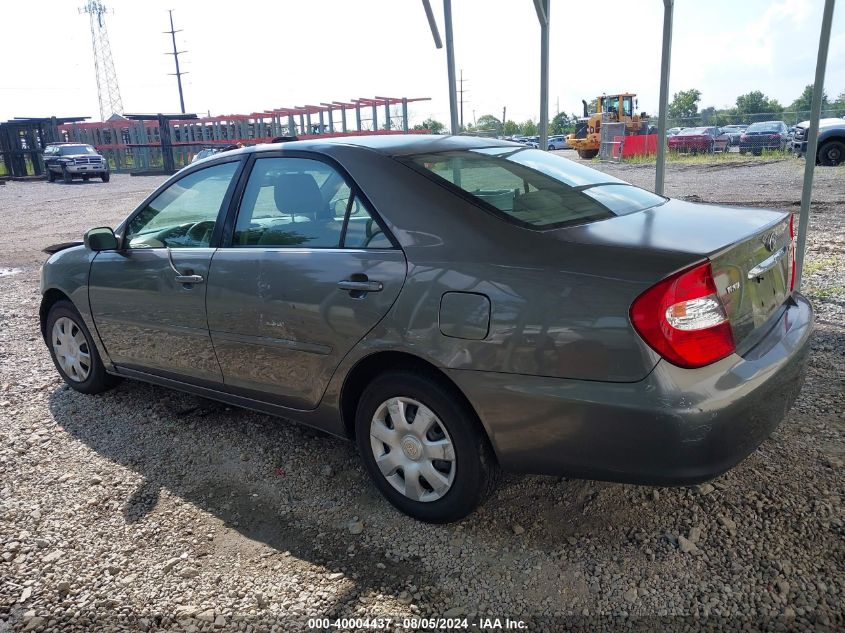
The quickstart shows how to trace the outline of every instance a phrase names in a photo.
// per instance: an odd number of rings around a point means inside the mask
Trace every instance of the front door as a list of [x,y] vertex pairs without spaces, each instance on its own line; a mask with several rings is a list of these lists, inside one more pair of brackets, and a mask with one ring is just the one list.
[[256,159],[245,187],[230,245],[219,249],[212,260],[207,300],[209,327],[228,390],[299,409],[316,408],[336,367],[349,350],[384,317],[397,297],[407,273],[404,253],[394,245],[360,195],[355,195],[346,178],[335,168],[316,159],[300,157],[268,157]]
[[98,253],[92,264],[89,285],[89,298],[97,330],[113,363],[119,366],[175,378],[222,383],[222,374],[214,353],[207,326],[205,300],[210,262],[221,230],[218,220],[225,202],[230,198],[240,161],[232,161],[193,171],[172,184],[146,204],[126,223],[121,250]]

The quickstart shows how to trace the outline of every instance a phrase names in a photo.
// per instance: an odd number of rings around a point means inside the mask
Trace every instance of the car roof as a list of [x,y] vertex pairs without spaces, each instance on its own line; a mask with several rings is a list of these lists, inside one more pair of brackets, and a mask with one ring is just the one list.
[[319,138],[272,144],[262,144],[239,150],[235,150],[230,153],[241,152],[264,151],[281,148],[295,150],[316,150],[341,145],[359,147],[375,151],[388,156],[403,156],[422,153],[433,153],[449,151],[498,147],[507,147],[522,146],[513,142],[491,138],[468,136],[434,135],[423,134],[373,134],[369,135]]

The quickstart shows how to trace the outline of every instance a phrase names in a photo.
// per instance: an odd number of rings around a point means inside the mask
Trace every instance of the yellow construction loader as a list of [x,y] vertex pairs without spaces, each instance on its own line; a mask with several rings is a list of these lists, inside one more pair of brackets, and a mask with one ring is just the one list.
[[601,142],[601,129],[602,123],[625,123],[625,136],[648,133],[648,117],[645,112],[637,114],[635,110],[637,103],[635,94],[625,93],[616,95],[603,95],[596,98],[596,109],[594,114],[589,114],[587,101],[582,100],[585,115],[577,120],[575,133],[567,136],[567,142],[569,146],[577,150],[579,157],[586,159],[591,159],[599,153]]

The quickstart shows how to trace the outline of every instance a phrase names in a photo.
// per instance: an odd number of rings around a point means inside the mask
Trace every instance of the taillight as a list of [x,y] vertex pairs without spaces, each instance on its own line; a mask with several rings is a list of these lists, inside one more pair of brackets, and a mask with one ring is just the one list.
[[630,310],[630,316],[633,326],[646,342],[665,359],[674,364],[687,369],[705,366],[725,357],[735,350],[733,334],[723,305],[718,295],[709,260],[662,280],[639,296],[633,303]]
[[790,216],[790,222],[789,226],[790,236],[791,273],[790,280],[790,291],[794,291],[797,271],[796,250],[796,238],[794,224],[795,218],[794,214]]

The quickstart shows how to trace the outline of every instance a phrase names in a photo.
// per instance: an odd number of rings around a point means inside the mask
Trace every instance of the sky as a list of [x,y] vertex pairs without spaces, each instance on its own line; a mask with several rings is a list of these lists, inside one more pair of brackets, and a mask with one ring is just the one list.
[[[420,0],[323,0],[314,3],[289,0],[246,0],[223,2],[188,0],[103,0],[109,9],[106,21],[125,112],[176,112],[180,108],[172,59],[167,9],[172,9],[181,57],[186,111],[213,115],[254,112],[274,108],[375,96],[431,97],[430,101],[410,104],[412,125],[430,117],[449,123],[448,86],[445,48],[436,50]],[[731,107],[739,94],[758,89],[788,106],[814,78],[823,0],[676,0],[670,93],[695,87],[702,92],[701,106]],[[639,111],[657,112],[663,4],[660,0],[604,0],[600,2],[551,0],[550,111],[581,112],[581,100],[623,91],[639,94]],[[37,2],[2,1],[1,22],[18,27],[3,29],[3,52],[16,51],[0,72],[0,121],[17,116],[87,116],[100,119],[88,17],[78,12],[85,0],[41,0]],[[539,27],[532,0],[452,0],[456,65],[465,78],[464,123],[490,113],[520,122],[539,118]],[[825,87],[831,99],[845,91],[845,2],[840,1],[835,11]],[[432,0],[441,35],[445,37],[441,0]]]

